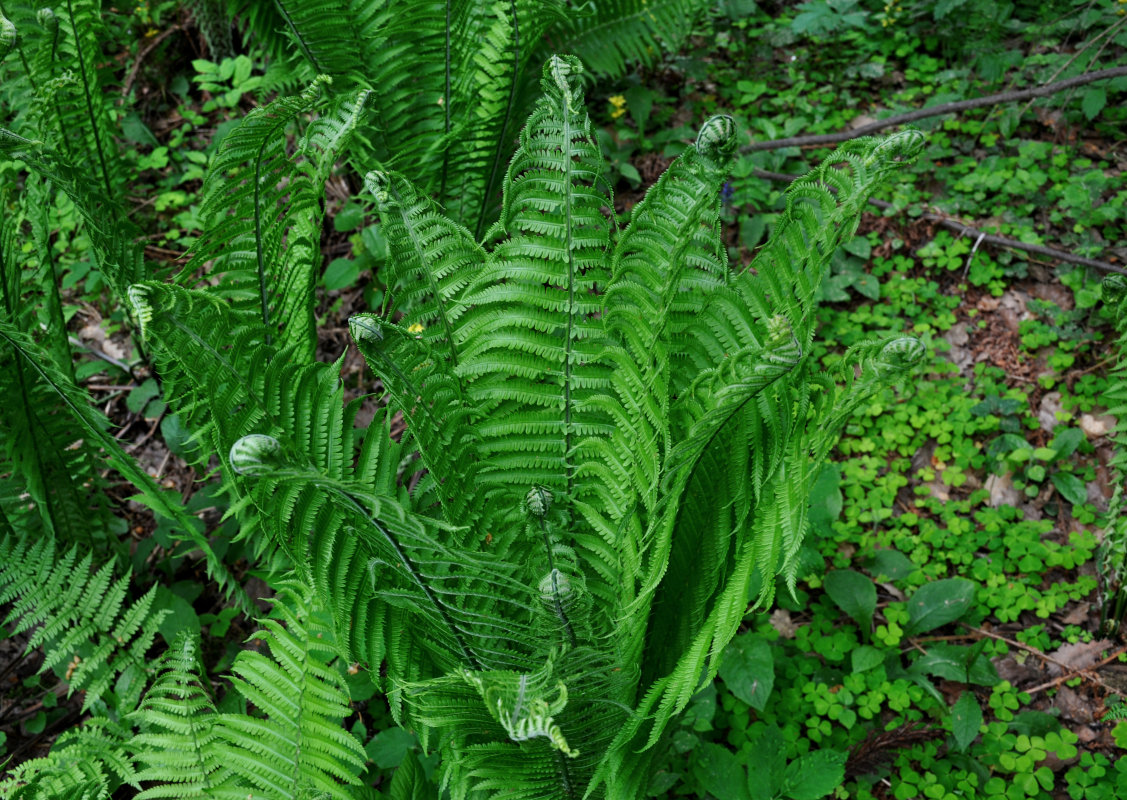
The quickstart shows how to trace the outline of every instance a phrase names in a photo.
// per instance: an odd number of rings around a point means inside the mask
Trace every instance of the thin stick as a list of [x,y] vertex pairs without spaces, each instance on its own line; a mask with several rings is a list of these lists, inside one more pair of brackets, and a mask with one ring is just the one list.
[[[1127,16],[1119,20],[1102,33],[1085,42],[1083,46],[1069,58],[1067,62],[1054,72],[1049,81],[1054,80],[1070,66],[1079,57],[1103,37],[1108,37],[1108,42],[1112,41],[1118,28],[1122,27],[1127,21]],[[1032,104],[1032,98],[1022,109],[1019,115],[1024,115]],[[1101,48],[1093,59],[1093,63],[1098,58],[1104,47]]]
[[[920,218],[936,222],[962,235],[980,237],[982,243],[1033,253],[1061,261],[1087,266],[1106,272],[1112,272],[1127,275],[1127,269],[1106,262],[1080,256],[1064,251],[1042,245],[1023,242],[998,235],[984,233],[970,225],[938,213],[925,212]],[[802,176],[761,170],[754,170],[753,174],[757,177],[770,180],[791,182]],[[871,198],[869,203],[883,210],[895,208],[891,203]]]
[[181,24],[176,24],[161,33],[149,42],[138,54],[126,79],[123,84],[121,91],[121,95],[123,98],[128,96],[137,77],[141,65],[144,60],[156,47],[173,33],[183,29]]
[[747,153],[796,146],[814,146],[837,143],[864,136],[892,127],[921,119],[1004,103],[1016,102],[1029,99],[1048,96],[1063,90],[1100,80],[1127,75],[1127,66],[1123,66],[1085,73],[1068,79],[1026,89],[1004,92],[961,101],[940,104],[885,118],[849,131],[830,134],[790,137],[782,139],[754,142],[739,149],[741,153]]
[[1103,687],[1121,696],[1127,696],[1120,690],[1106,684],[1092,671],[1118,658],[1127,651],[1127,647],[1122,647],[1111,655],[1103,659],[1090,667],[1083,670],[1074,670],[1048,682],[1032,688],[1021,690],[1031,695],[1035,693],[1055,687],[1075,677],[1086,677],[1090,678]]
[[1028,689],[1020,689],[1030,694],[1056,686],[1075,677],[1081,677],[1086,678],[1106,689],[1119,694],[1123,692],[1108,685],[1093,671],[1099,667],[1127,652],[1127,647],[1121,648],[1112,655],[1093,665],[1082,669],[1075,669],[1070,665],[1044,653],[1033,647],[995,633],[971,626],[965,623],[960,623],[961,626],[980,635],[1000,641],[1034,655],[1046,663],[1051,663],[1061,668],[1063,675],[1047,683]]

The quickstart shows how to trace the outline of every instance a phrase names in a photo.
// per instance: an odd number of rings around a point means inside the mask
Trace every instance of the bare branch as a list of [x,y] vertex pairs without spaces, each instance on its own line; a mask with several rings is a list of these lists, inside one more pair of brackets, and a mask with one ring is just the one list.
[[791,137],[782,139],[754,142],[740,149],[741,154],[794,146],[816,146],[836,143],[871,134],[887,128],[897,126],[920,119],[983,107],[1047,96],[1066,89],[1100,80],[1127,75],[1127,65],[1082,74],[1071,78],[1026,89],[1010,91],[961,101],[940,104],[889,117],[845,132],[830,134]]
[[[925,212],[920,218],[934,221],[962,235],[973,236],[981,243],[1038,254],[1055,260],[1087,266],[1106,272],[1112,272],[1127,275],[1127,269],[1105,262],[1080,256],[1061,250],[1042,245],[1029,243],[993,234],[985,233],[974,227],[955,219],[940,214]],[[757,177],[770,180],[790,182],[801,176],[759,170],[755,170],[753,174]],[[871,198],[869,203],[883,210],[894,208],[891,203]]]

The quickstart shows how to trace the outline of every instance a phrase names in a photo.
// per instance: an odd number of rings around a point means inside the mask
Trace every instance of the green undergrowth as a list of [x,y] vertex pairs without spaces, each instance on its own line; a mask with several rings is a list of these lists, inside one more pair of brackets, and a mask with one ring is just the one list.
[[[965,300],[970,288],[990,299],[989,287],[955,282],[933,257],[935,247],[873,259],[868,275],[877,301],[825,304],[820,315],[824,363],[832,364],[846,347],[868,336],[891,331],[921,337],[933,355],[918,383],[877,394],[854,415],[811,499],[814,531],[796,593],[779,592],[778,610],[751,617],[727,653],[718,681],[699,696],[673,739],[669,764],[652,787],[653,796],[710,796],[722,800],[815,797],[816,775],[846,774],[830,796],[841,798],[1036,798],[1111,799],[1127,792],[1127,761],[1115,750],[1082,744],[1070,723],[1051,708],[1056,686],[1031,694],[1003,679],[995,665],[1005,658],[1039,664],[1028,648],[1044,653],[1096,638],[1090,625],[1048,625],[1082,603],[1096,603],[1097,508],[1088,502],[1086,487],[1095,478],[1096,450],[1077,420],[1097,408],[1101,381],[1067,376],[1073,362],[1053,366],[1037,361],[1046,344],[1024,322],[1018,332],[1019,364],[1038,364],[1054,381],[1020,383],[987,360],[960,368],[952,361],[951,329],[981,317]],[[1072,324],[1083,333],[1070,339],[1077,367],[1098,361],[1104,321],[1092,307],[1075,312]],[[1044,431],[1034,403],[1051,386],[1063,394],[1052,433]],[[1010,479],[1014,494],[991,501],[990,477]],[[1066,277],[1078,306],[1090,281],[1076,274]],[[1074,312],[1043,308],[1050,320]]]

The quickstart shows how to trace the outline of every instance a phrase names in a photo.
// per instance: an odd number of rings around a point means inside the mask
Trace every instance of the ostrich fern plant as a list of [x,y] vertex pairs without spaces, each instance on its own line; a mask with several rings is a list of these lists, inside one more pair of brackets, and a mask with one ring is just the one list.
[[[920,343],[906,338],[858,345],[829,373],[812,361],[817,292],[836,246],[853,233],[868,194],[923,145],[919,132],[850,142],[792,187],[773,235],[748,269],[732,269],[720,237],[719,192],[738,138],[731,118],[713,117],[618,229],[604,161],[584,109],[578,59],[553,57],[543,70],[542,93],[502,179],[500,219],[479,239],[406,177],[388,168],[368,171],[364,185],[390,242],[388,313],[356,315],[349,327],[387,405],[366,429],[356,427],[359,400],[344,405],[340,366],[314,362],[313,292],[325,175],[352,133],[361,129],[367,90],[346,86],[319,105],[326,79],[299,98],[276,100],[231,133],[203,191],[206,229],[191,265],[173,282],[139,281],[124,289],[172,405],[195,434],[202,469],[214,452],[234,516],[276,575],[292,569],[300,583],[301,606],[318,605],[327,612],[318,664],[335,654],[379,674],[397,720],[442,754],[439,779],[455,798],[642,797],[671,721],[712,676],[749,606],[769,604],[778,574],[793,588],[811,485],[847,417],[871,392],[903,375],[923,355]],[[344,711],[327,688],[313,716],[287,714],[284,734],[253,716],[201,732],[199,792],[145,786],[146,796],[228,796],[226,785],[287,797],[314,790],[345,798],[359,768],[336,722]],[[147,723],[170,734],[122,745],[147,767],[135,780],[184,784],[168,763],[185,743],[166,697],[183,697],[207,712],[209,699],[182,656],[181,663],[149,693]],[[9,134],[0,144],[34,171],[52,178],[93,221],[98,194],[55,150]],[[282,710],[288,678],[260,664],[236,668],[244,696],[273,719]],[[130,281],[128,236],[110,221],[91,239],[118,286]],[[288,673],[310,651],[306,632],[287,638],[272,627],[274,657]],[[320,108],[292,153],[284,147],[288,125]],[[421,772],[407,767],[395,779],[401,797],[422,791]],[[53,774],[96,785],[98,776],[68,760]],[[329,753],[332,759],[279,756],[296,742],[296,753]],[[389,433],[393,415],[408,423],[398,440]],[[217,757],[227,745],[242,747],[235,760]],[[268,776],[288,774],[284,789]]]
[[918,152],[923,137],[916,132],[846,144],[812,174],[795,182],[773,237],[746,271],[729,268],[719,236],[719,191],[737,140],[731,119],[714,117],[635,209],[626,228],[615,230],[606,168],[583,107],[578,60],[553,57],[545,68],[541,97],[504,176],[502,215],[481,242],[404,177],[387,169],[370,172],[365,183],[391,243],[389,286],[405,286],[384,315],[359,314],[350,321],[352,337],[380,382],[389,410],[408,422],[400,442],[374,422],[356,452],[355,404],[342,408],[339,366],[311,364],[301,342],[275,336],[285,318],[268,323],[213,292],[145,282],[129,290],[133,309],[190,421],[220,453],[238,513],[269,535],[332,615],[337,640],[349,659],[386,668],[385,686],[398,721],[442,752],[441,779],[455,797],[641,797],[669,722],[715,673],[721,653],[746,612],[756,572],[761,586],[750,602],[769,603],[778,573],[793,587],[811,485],[847,416],[870,392],[902,375],[923,353],[918,341],[903,339],[858,345],[828,374],[810,362],[816,293],[835,247],[856,228],[862,204],[887,173]]

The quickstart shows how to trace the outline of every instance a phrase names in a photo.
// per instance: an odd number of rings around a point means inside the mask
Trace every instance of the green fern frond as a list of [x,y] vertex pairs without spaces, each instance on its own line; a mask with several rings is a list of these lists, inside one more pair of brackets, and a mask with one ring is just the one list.
[[226,15],[222,0],[189,0],[186,4],[191,12],[207,46],[208,52],[216,62],[234,55],[231,22]]
[[297,800],[312,791],[320,796],[350,800],[348,785],[356,785],[366,757],[358,742],[340,724],[349,715],[348,694],[342,677],[330,664],[340,653],[328,628],[318,620],[309,594],[288,586],[280,591],[274,609],[275,618],[264,620],[265,628],[253,637],[266,643],[270,656],[251,650],[241,651],[232,669],[234,687],[265,717],[226,713],[220,717],[212,732],[222,740],[215,753],[223,765],[248,785],[270,797]]
[[[91,574],[92,554],[77,562],[77,547],[58,557],[53,540],[43,538],[33,544],[8,538],[0,542],[0,603],[15,602],[5,624],[15,622],[14,633],[35,629],[27,644],[29,651],[42,646],[46,654],[41,671],[66,665],[70,693],[84,691],[83,711],[88,709],[107,692],[114,680],[128,669],[144,676],[148,669],[145,656],[167,611],[151,611],[156,587],[128,606],[123,605],[129,586],[129,576],[112,582],[113,564],[108,564]],[[129,694],[141,691],[134,680],[132,689],[117,692],[119,704],[130,707]]]
[[655,62],[662,52],[675,52],[691,31],[693,21],[711,5],[701,0],[612,0],[582,5],[574,12],[570,21],[553,36],[555,51],[575,53],[592,74],[613,78],[624,74],[631,64],[649,65]]
[[372,171],[365,178],[365,187],[373,198],[389,245],[386,282],[390,297],[386,310],[389,316],[398,311],[404,315],[401,323],[404,327],[421,326],[421,334],[430,347],[453,367],[458,366],[458,352],[452,329],[466,309],[462,298],[466,288],[476,276],[486,255],[467,229],[447,218],[434,203],[419,192],[413,184],[397,174]]
[[140,233],[111,195],[107,195],[99,180],[91,177],[88,169],[80,169],[75,165],[82,162],[69,159],[38,140],[30,139],[0,128],[0,151],[9,158],[20,161],[31,171],[48,180],[71,200],[82,221],[98,261],[99,270],[118,298],[124,298],[128,286],[149,276],[143,257],[143,250],[137,243]]
[[38,510],[44,529],[65,542],[91,544],[104,538],[109,519],[108,507],[100,490],[99,453],[86,440],[81,425],[75,425],[77,419],[90,420],[101,434],[108,423],[92,408],[84,394],[54,369],[53,358],[8,320],[17,319],[22,298],[16,292],[20,287],[18,265],[11,262],[11,250],[0,243],[0,292],[0,396],[4,396],[6,413],[0,420],[0,462],[27,495],[24,502]]
[[[11,430],[0,426],[4,441],[31,497],[40,505],[48,526],[63,542],[88,541],[93,534],[104,535],[98,527],[103,521],[97,495],[90,491],[100,483],[94,467],[107,462],[141,492],[137,498],[160,516],[176,523],[172,535],[203,551],[209,576],[246,611],[253,605],[202,533],[200,521],[186,510],[177,495],[161,488],[123,449],[119,441],[108,433],[109,422],[90,402],[85,393],[52,364],[51,358],[25,335],[0,322],[0,354],[13,356],[16,370],[0,370],[0,376],[15,373],[24,392],[10,408],[19,413]],[[81,447],[72,446],[81,439]]]
[[203,269],[222,279],[215,294],[230,298],[235,309],[261,322],[267,344],[277,340],[280,347],[293,346],[303,362],[312,360],[316,342],[313,315],[314,286],[321,267],[320,238],[324,184],[329,169],[359,121],[369,94],[363,91],[334,98],[299,143],[294,158],[287,151],[287,132],[296,121],[315,108],[322,86],[332,79],[322,75],[300,96],[282,98],[251,112],[236,130],[227,136],[205,182],[200,213],[205,222],[205,229],[183,274],[194,277]]
[[610,224],[600,209],[610,204],[603,161],[583,106],[577,76],[581,69],[575,59],[553,58],[545,68],[543,83],[544,95],[521,135],[521,144],[505,175],[502,216],[494,230],[506,237],[494,247],[466,301],[472,305],[459,330],[461,360],[457,371],[481,414],[493,421],[481,425],[483,466],[481,480],[511,493],[514,508],[531,484],[544,485],[571,497],[577,477],[569,453],[582,436],[609,430],[611,422],[585,402],[610,384],[610,372],[598,359],[603,340],[598,292],[607,284],[605,253],[609,247]]
[[83,798],[109,798],[112,791],[125,784],[137,789],[136,773],[129,755],[130,729],[119,721],[108,716],[93,716],[75,729],[64,732],[55,740],[47,757],[27,760],[12,769],[0,783],[0,796],[14,800],[79,800]]
[[1101,719],[1103,723],[1127,719],[1127,704],[1117,695],[1110,695],[1106,704],[1106,712]]
[[223,784],[229,773],[215,746],[219,739],[216,710],[200,678],[199,645],[195,637],[182,632],[164,656],[160,674],[148,690],[140,706],[130,719],[146,731],[135,735],[130,745],[136,759],[146,766],[136,774],[136,781],[153,784],[137,795],[138,800],[157,798],[210,798]]
[[318,74],[359,77],[363,72],[363,65],[359,57],[362,47],[355,37],[356,30],[344,21],[348,18],[348,3],[334,0],[276,0],[276,8],[286,23],[296,45]]
[[[41,33],[37,38],[37,54],[32,59],[33,83],[43,90],[54,81],[47,104],[51,108],[40,127],[41,135],[49,135],[56,140],[56,146],[71,162],[92,165],[93,180],[108,201],[120,198],[126,180],[116,148],[111,113],[112,102],[99,72],[103,58],[98,38],[104,29],[100,4],[90,0],[64,0],[39,18]],[[56,81],[68,71],[74,76],[70,80]]]
[[415,507],[425,508],[425,499],[434,494],[447,522],[456,525],[476,516],[470,509],[478,499],[472,489],[476,470],[472,466],[472,455],[478,444],[473,422],[476,416],[465,400],[461,383],[445,359],[407,329],[382,321],[374,315],[354,315],[349,321],[349,328],[354,341],[368,364],[380,379],[392,405],[404,415],[412,441],[418,446],[427,474],[415,492]]
[[107,779],[99,764],[83,759],[72,760],[53,752],[48,757],[25,761],[10,771],[5,779],[0,782],[0,789],[11,800],[108,800],[110,793]]
[[[487,556],[449,547],[428,531],[432,521],[409,513],[389,499],[376,497],[357,485],[338,481],[299,462],[277,439],[254,434],[241,440],[230,453],[233,466],[256,479],[254,498],[266,519],[274,521],[293,538],[299,565],[307,561],[349,583],[327,589],[340,632],[346,630],[344,616],[354,597],[378,597],[410,612],[416,621],[412,635],[446,671],[461,666],[476,670],[524,668],[530,661],[527,621],[533,611],[527,599],[529,588],[514,576],[514,567]],[[302,516],[288,524],[291,514]],[[350,564],[363,566],[359,574]]]

